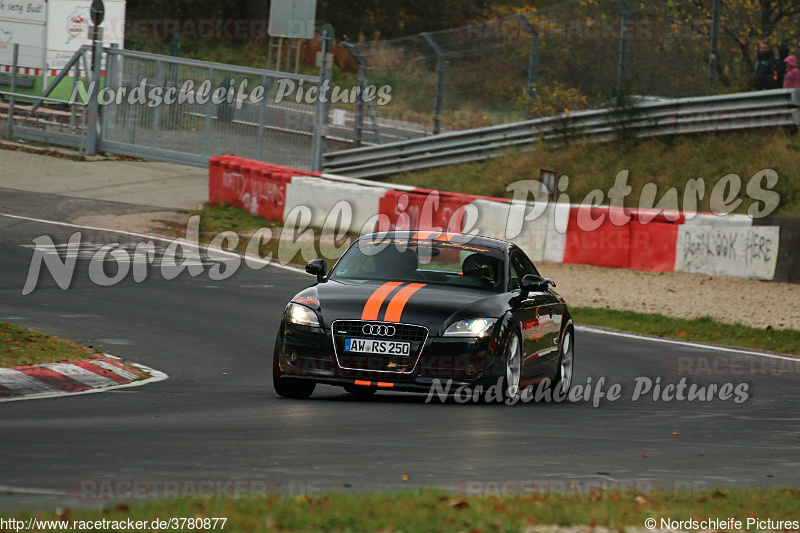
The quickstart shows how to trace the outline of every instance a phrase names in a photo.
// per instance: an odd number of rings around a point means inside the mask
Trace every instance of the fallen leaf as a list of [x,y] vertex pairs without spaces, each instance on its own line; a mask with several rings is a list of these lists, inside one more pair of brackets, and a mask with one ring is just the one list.
[[450,504],[452,508],[459,510],[468,509],[470,506],[468,502],[464,500],[450,500]]

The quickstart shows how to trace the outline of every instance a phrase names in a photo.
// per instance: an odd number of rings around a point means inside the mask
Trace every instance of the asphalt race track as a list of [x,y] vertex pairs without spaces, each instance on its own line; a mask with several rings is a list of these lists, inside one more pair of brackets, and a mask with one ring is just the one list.
[[[270,359],[279,317],[290,296],[313,281],[307,274],[271,267],[256,271],[243,267],[227,281],[212,281],[207,273],[193,278],[186,274],[167,282],[153,268],[144,282],[135,283],[130,275],[115,287],[95,287],[87,277],[88,258],[80,258],[70,290],[62,291],[46,273],[32,294],[21,296],[33,251],[31,239],[46,233],[65,243],[73,228],[0,216],[0,320],[45,330],[165,372],[169,380],[114,392],[0,404],[0,508],[39,507],[67,502],[67,487],[81,480],[115,479],[272,480],[282,488],[303,486],[313,491],[395,489],[411,486],[457,487],[474,480],[648,480],[667,488],[796,486],[800,454],[800,382],[796,371],[784,376],[688,377],[690,383],[748,383],[750,397],[742,404],[717,399],[710,402],[631,400],[636,377],[662,378],[662,384],[677,383],[680,378],[667,370],[671,356],[734,357],[735,353],[583,331],[578,331],[574,385],[590,378],[623,385],[621,399],[593,407],[591,402],[520,404],[513,406],[447,403],[426,404],[424,395],[381,393],[371,400],[357,400],[338,388],[319,386],[310,401],[277,398],[271,383]],[[83,231],[83,243],[99,242],[130,241],[130,236]],[[764,358],[740,356],[760,364]]]

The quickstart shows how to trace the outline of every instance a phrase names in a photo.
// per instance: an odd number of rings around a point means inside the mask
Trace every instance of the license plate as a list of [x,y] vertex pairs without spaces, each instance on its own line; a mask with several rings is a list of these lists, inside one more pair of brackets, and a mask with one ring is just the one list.
[[373,353],[373,354],[390,355],[409,356],[411,343],[409,342],[392,341],[372,339],[368,339],[346,338],[344,348],[346,352]]

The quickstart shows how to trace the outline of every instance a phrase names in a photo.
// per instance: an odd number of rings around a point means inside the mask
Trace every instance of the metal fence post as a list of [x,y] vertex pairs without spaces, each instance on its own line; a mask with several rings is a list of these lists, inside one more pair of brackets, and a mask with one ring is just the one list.
[[709,63],[709,93],[713,95],[716,72],[719,64],[719,51],[718,46],[721,11],[721,0],[713,0],[712,11],[712,22],[710,38]]
[[[117,43],[112,43],[109,50],[106,50],[106,63],[104,87],[108,88],[111,94],[116,96],[119,88],[116,84],[117,66],[118,56],[114,53],[119,47]],[[116,119],[118,112],[118,108],[115,97],[115,101],[107,105],[100,117],[101,121],[99,144],[101,145],[107,134],[112,119],[111,115],[113,111],[114,119]]]
[[358,77],[359,93],[359,97],[356,104],[356,115],[354,135],[354,144],[356,147],[361,146],[363,140],[364,118],[364,101],[363,96],[366,89],[368,76],[368,65],[365,59],[354,44],[346,41],[343,44],[359,64]]
[[321,57],[320,77],[318,89],[318,94],[315,106],[312,146],[311,167],[312,171],[323,171],[323,158],[325,146],[325,139],[327,132],[327,118],[329,106],[331,71],[328,65],[328,55],[332,49],[334,36],[333,27],[327,23],[322,26],[320,31]]
[[[79,61],[75,61],[73,68],[73,93],[80,82],[80,65]],[[74,132],[75,131],[76,109],[79,101],[76,97],[76,102],[73,102],[70,106],[70,130]]]
[[[140,105],[134,104],[130,106],[128,114],[131,118],[129,143],[134,145],[136,137],[136,132],[138,127],[140,114]],[[141,79],[141,64],[138,60],[133,63],[133,68],[132,87],[136,87],[137,81]]]
[[441,116],[443,104],[444,80],[446,66],[445,63],[445,56],[439,45],[429,33],[423,33],[421,34],[437,55],[437,82],[435,99],[434,130],[434,134],[439,134],[441,131]]
[[204,132],[203,151],[202,155],[208,157],[210,152],[212,127],[211,128],[212,120],[212,113],[213,107],[212,98],[215,88],[215,69],[210,66],[209,71],[208,80],[210,84],[209,87],[209,94],[207,95],[206,110],[205,108],[206,116],[205,127]]
[[257,159],[263,161],[264,151],[264,132],[266,120],[266,103],[269,96],[270,89],[268,83],[268,78],[266,75],[262,75],[262,87],[264,91],[262,100],[259,104],[258,140]]
[[16,85],[16,77],[18,61],[19,44],[15,43],[12,50],[12,58],[10,90],[11,94],[9,98],[9,107],[7,119],[8,119],[7,130],[7,138],[11,139],[13,135],[13,127],[14,113]]
[[628,46],[629,26],[631,14],[630,8],[625,0],[615,0],[622,11],[622,19],[620,37],[618,65],[617,90],[617,104],[622,106],[624,97],[626,93],[625,83],[628,57]]
[[538,32],[531,22],[522,14],[515,15],[519,20],[524,30],[532,36],[531,47],[529,52],[528,71],[528,79],[527,94],[530,99],[534,99],[536,95],[534,88],[538,75],[539,40]]
[[[152,117],[151,140],[151,146],[156,148],[158,141],[158,137],[160,122],[160,113],[161,105],[154,106]],[[163,88],[165,84],[164,79],[163,66],[163,62],[159,59],[156,64],[156,75],[155,86]]]
[[99,107],[98,96],[101,74],[101,69],[103,49],[102,42],[95,42],[92,56],[92,71],[90,85],[88,120],[87,127],[88,128],[86,153],[91,156],[96,154],[99,121],[98,120]]

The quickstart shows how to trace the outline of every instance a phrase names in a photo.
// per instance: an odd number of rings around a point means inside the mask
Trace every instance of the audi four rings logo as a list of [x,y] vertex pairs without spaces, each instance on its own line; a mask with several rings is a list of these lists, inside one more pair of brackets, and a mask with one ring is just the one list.
[[396,331],[395,327],[390,325],[372,324],[367,324],[363,326],[362,331],[365,335],[384,336],[390,337],[395,335]]

